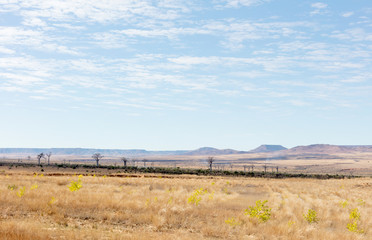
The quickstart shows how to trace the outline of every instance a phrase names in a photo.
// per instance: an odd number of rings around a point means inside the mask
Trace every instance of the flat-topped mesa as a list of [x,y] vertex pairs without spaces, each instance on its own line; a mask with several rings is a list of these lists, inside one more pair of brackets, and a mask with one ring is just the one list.
[[372,145],[340,145],[320,144],[313,144],[311,145],[303,146],[299,146],[289,149],[288,148],[288,153],[293,154],[314,153],[325,153],[329,154],[336,153],[343,153],[364,152],[372,152]]
[[237,154],[246,153],[246,152],[234,150],[235,149],[218,149],[210,147],[204,147],[185,153],[185,155],[220,155]]

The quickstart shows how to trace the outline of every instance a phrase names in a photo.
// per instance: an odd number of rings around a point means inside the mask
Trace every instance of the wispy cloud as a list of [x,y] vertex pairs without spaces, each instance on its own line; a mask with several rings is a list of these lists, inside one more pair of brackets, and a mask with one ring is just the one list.
[[165,1],[157,1],[155,2],[147,0],[141,1],[113,1],[85,0],[81,1],[65,0],[36,1],[28,0],[22,1],[7,1],[2,4],[1,11],[20,11],[23,17],[31,17],[44,18],[53,21],[65,21],[72,22],[78,19],[88,21],[104,23],[122,20],[129,22],[136,18],[143,18],[145,17],[157,19],[170,20],[177,18],[183,13],[188,12],[188,4],[182,4],[178,1],[171,2]]
[[347,18],[352,16],[353,14],[354,16],[354,12],[346,12],[342,14],[341,15],[341,16]]
[[15,51],[11,49],[4,47],[0,46],[0,53],[7,54],[11,54],[15,53]]
[[310,15],[314,15],[327,13],[325,9],[329,6],[327,4],[320,2],[315,2],[317,3],[313,3],[312,2],[311,7],[315,9],[311,12],[310,11]]
[[[63,96],[70,99],[75,98],[80,102],[86,104],[97,95],[114,107],[128,106],[151,109],[197,109],[200,105],[184,104],[189,98],[184,96],[194,94],[202,98],[240,98],[244,100],[263,97],[280,99],[285,103],[301,105],[301,101],[307,103],[323,94],[322,89],[338,91],[344,86],[369,83],[371,49],[368,44],[372,39],[367,17],[362,19],[366,23],[357,23],[352,17],[348,26],[320,25],[314,20],[316,14],[324,14],[333,7],[321,2],[311,4],[313,18],[306,17],[283,21],[281,17],[248,18],[244,16],[198,18],[196,14],[206,14],[216,10],[216,4],[220,7],[219,11],[241,11],[236,8],[258,6],[270,1],[252,0],[228,0],[214,1],[212,5],[195,1],[113,1],[109,4],[101,1],[70,1],[54,0],[45,2],[23,1],[2,2],[1,11],[10,14],[13,10],[20,19],[18,25],[0,26],[0,52],[9,56],[0,58],[2,91],[38,91],[38,95],[29,93],[30,98],[51,99]],[[307,89],[306,99],[289,93],[293,89]],[[145,100],[128,101],[127,96],[146,95]],[[339,17],[350,17],[355,12],[345,12]],[[181,98],[179,103],[172,105],[163,104]],[[151,95],[165,97],[160,100],[152,99]],[[359,27],[349,28],[356,23]],[[316,97],[315,91],[322,93]]]
[[345,31],[334,31],[330,36],[341,40],[360,41],[372,41],[372,34],[371,32],[367,32],[362,28],[354,28],[350,29],[346,29]]
[[42,51],[48,51],[61,53],[66,54],[78,55],[81,54],[77,51],[67,46],[56,43],[56,39],[48,36],[43,31],[39,30],[32,30],[26,29],[22,27],[10,27],[0,26],[0,44],[4,46],[11,46],[16,45],[27,46],[32,49],[36,49]]
[[216,8],[233,8],[244,7],[248,7],[262,4],[269,1],[270,0],[220,0],[218,6],[217,4]]
[[311,4],[311,7],[319,9],[322,9],[327,8],[328,5],[324,3],[320,2],[316,2],[316,3]]

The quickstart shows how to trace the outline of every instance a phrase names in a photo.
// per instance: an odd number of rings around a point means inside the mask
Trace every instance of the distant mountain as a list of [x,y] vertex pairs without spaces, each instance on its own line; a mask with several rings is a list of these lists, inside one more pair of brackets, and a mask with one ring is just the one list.
[[286,153],[289,154],[300,154],[315,153],[326,154],[343,153],[364,152],[372,152],[372,145],[341,145],[319,144],[312,144],[314,145],[302,146],[298,146],[287,150]]
[[0,148],[0,154],[15,154],[34,155],[38,154],[42,152],[46,153],[50,152],[54,155],[67,155],[84,156],[91,155],[95,153],[100,153],[104,155],[111,156],[138,156],[161,155],[179,155],[189,151],[181,151],[183,150],[175,151],[149,151],[141,149],[129,149],[125,150],[121,149],[99,149],[77,148]]
[[314,145],[303,146],[299,146],[289,149],[287,149],[280,145],[262,145],[257,148],[250,151],[239,151],[232,149],[220,149],[209,147],[204,147],[194,150],[157,151],[149,151],[142,149],[100,149],[78,148],[0,148],[0,154],[4,155],[9,154],[26,155],[34,156],[42,152],[45,153],[52,152],[53,155],[90,156],[95,153],[100,153],[105,156],[117,156],[140,157],[150,156],[183,155],[212,155],[210,156],[219,155],[239,154],[254,153],[273,153],[278,152],[281,156],[290,155],[326,154],[348,153],[363,152],[372,152],[372,145],[340,145],[318,144],[312,144]]
[[184,153],[183,155],[222,155],[235,154],[239,154],[246,153],[248,152],[234,150],[232,149],[218,149],[210,147],[202,147],[202,148]]
[[251,153],[258,153],[273,152],[283,150],[287,150],[287,148],[286,148],[281,145],[262,145],[248,152]]

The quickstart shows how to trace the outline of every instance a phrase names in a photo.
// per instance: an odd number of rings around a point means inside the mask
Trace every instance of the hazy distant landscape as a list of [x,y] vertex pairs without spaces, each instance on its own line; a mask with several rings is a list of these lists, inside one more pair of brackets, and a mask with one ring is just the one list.
[[[274,171],[278,167],[282,172],[303,173],[333,174],[350,175],[372,175],[372,146],[368,145],[357,145],[343,146],[323,144],[314,144],[316,145],[299,146],[288,149],[280,145],[262,145],[254,149],[246,151],[241,151],[230,149],[218,149],[209,147],[205,147],[194,150],[162,151],[150,151],[139,149],[131,149],[127,150],[119,149],[95,149],[73,148],[0,148],[0,158],[6,162],[12,162],[35,163],[37,154],[44,153],[52,153],[51,163],[96,164],[91,156],[95,153],[101,153],[104,157],[99,163],[103,165],[122,165],[121,157],[127,157],[129,166],[148,167],[172,167],[195,168],[207,168],[207,157],[215,157],[214,168],[222,170],[245,170],[254,166],[256,171],[263,171],[264,166],[267,167],[266,171]],[[42,159],[42,163],[46,164],[46,159]]]

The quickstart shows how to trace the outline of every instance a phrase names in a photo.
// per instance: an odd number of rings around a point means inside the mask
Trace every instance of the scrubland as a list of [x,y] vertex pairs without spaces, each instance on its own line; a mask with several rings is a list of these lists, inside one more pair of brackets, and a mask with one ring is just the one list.
[[[372,178],[332,180],[297,179],[272,179],[189,176],[170,176],[135,174],[127,175],[118,173],[107,175],[82,172],[78,173],[18,171],[1,168],[0,173],[0,239],[163,239],[328,239],[372,239]],[[264,201],[268,209],[265,220],[247,215],[259,200]],[[309,210],[314,210],[316,216],[308,216]],[[261,215],[264,209],[256,209]]]

